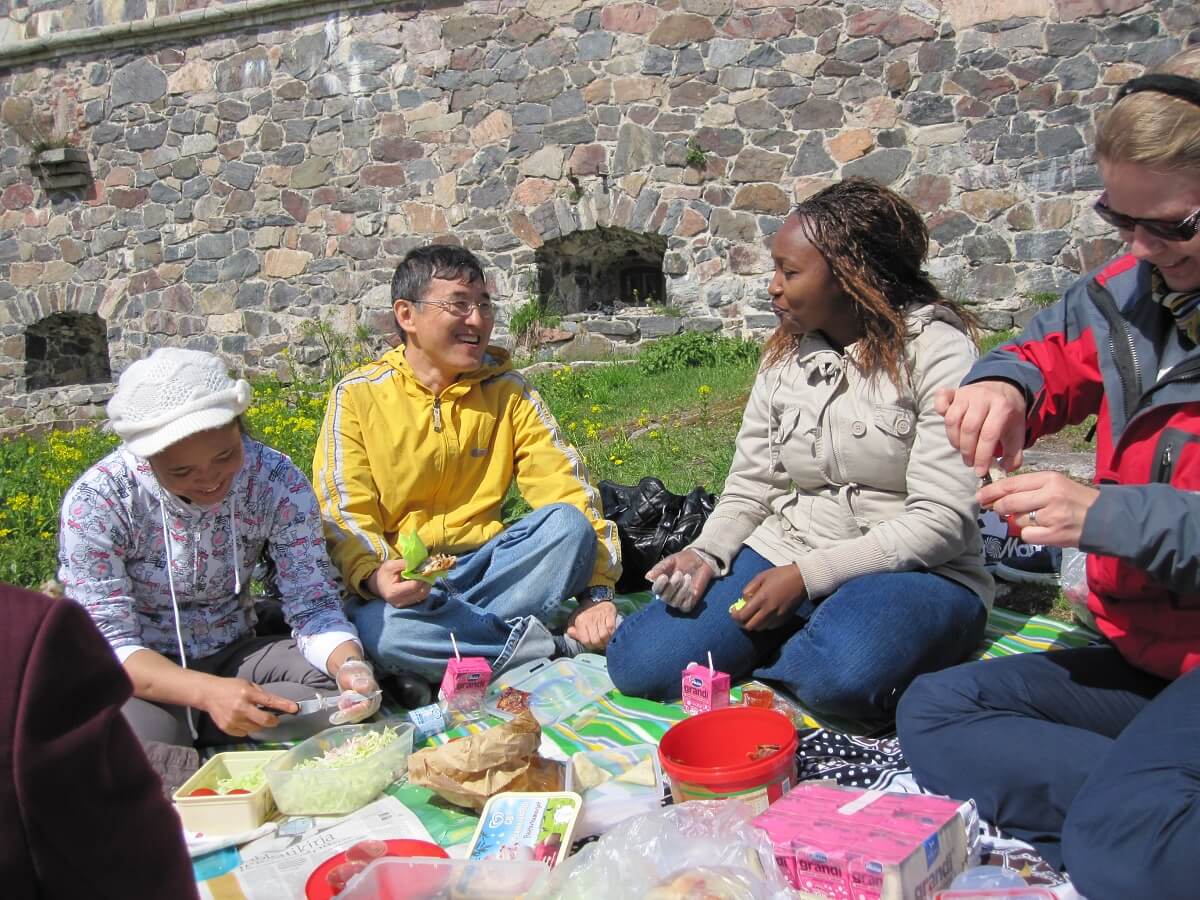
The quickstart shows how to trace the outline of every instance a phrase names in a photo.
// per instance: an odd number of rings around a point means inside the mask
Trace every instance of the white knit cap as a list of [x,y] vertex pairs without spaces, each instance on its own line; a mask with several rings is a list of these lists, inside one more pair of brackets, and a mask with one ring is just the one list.
[[133,454],[144,458],[151,457],[169,446],[200,432],[227,425],[248,408],[252,391],[247,381],[231,379],[224,363],[217,357],[206,352],[173,348],[159,348],[147,358],[134,362],[120,376],[116,390],[106,407],[113,430]]

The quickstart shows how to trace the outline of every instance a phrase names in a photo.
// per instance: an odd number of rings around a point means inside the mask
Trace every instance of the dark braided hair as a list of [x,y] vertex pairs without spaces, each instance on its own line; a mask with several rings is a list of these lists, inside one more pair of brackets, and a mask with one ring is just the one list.
[[[898,387],[904,379],[905,309],[914,304],[932,304],[952,311],[966,333],[975,334],[974,318],[957,304],[945,299],[922,267],[928,250],[928,232],[920,213],[906,200],[888,188],[868,179],[853,177],[831,185],[801,203],[793,212],[809,242],[820,252],[849,302],[854,304],[854,316],[862,334],[855,347],[855,362],[867,375],[883,371]],[[800,338],[778,328],[769,339],[764,350],[764,366],[776,365],[796,348]]]

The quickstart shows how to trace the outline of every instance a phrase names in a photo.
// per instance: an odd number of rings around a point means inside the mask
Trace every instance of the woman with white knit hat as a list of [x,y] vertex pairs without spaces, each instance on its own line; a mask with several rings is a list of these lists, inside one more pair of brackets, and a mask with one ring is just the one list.
[[[292,739],[338,723],[361,720],[379,709],[379,690],[353,628],[343,613],[338,588],[325,548],[320,515],[310,483],[287,457],[244,434],[240,418],[252,399],[248,382],[232,379],[219,358],[199,351],[164,348],[127,367],[107,408],[111,425],[124,443],[80,477],[64,498],[60,532],[60,577],[68,596],[86,607],[132,680],[135,694],[123,709],[142,742],[173,745],[228,742],[231,738]],[[255,636],[254,602],[249,589],[253,567],[264,555],[272,568],[293,637]],[[334,713],[298,714],[298,701],[333,695],[344,692]]]

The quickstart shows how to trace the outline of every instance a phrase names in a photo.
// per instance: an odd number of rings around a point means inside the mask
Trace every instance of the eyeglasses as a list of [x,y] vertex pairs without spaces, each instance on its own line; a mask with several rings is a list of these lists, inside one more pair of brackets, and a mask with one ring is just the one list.
[[424,300],[418,302],[439,307],[444,309],[456,318],[465,319],[471,314],[472,310],[477,310],[482,318],[489,319],[495,317],[496,307],[492,301],[470,302],[458,300],[454,301],[442,301]]
[[1107,206],[1107,194],[1102,194],[1093,207],[1096,213],[1106,222],[1119,229],[1132,231],[1139,226],[1149,233],[1160,239],[1174,242],[1191,240],[1200,230],[1200,207],[1180,222],[1172,222],[1163,220],[1135,218],[1116,212]]

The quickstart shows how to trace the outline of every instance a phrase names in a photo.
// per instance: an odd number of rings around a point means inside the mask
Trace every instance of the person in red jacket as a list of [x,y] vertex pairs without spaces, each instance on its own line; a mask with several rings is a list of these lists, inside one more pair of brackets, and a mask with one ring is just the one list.
[[1192,898],[1200,888],[1200,474],[1200,47],[1179,53],[1154,73],[1126,83],[1097,127],[1096,152],[1104,188],[1094,211],[1117,229],[1131,251],[1075,283],[1056,306],[1039,313],[1020,337],[979,360],[957,390],[945,389],[939,401],[951,442],[982,477],[995,458],[1007,471],[1021,466],[1023,449],[1045,434],[1097,414],[1095,484],[1082,485],[1058,473],[1030,472],[983,485],[977,499],[1020,525],[1022,540],[1087,552],[1088,607],[1107,642],[1100,646],[969,664],[917,679],[899,704],[898,728],[903,750],[920,784],[929,790],[977,800],[981,814],[1067,869],[1080,893],[1092,900],[1135,897]]
[[0,584],[0,713],[0,894],[11,900],[77,900],[81,898],[167,898],[189,900],[198,896],[181,826],[121,709],[132,695],[132,684],[86,612],[78,604]]

